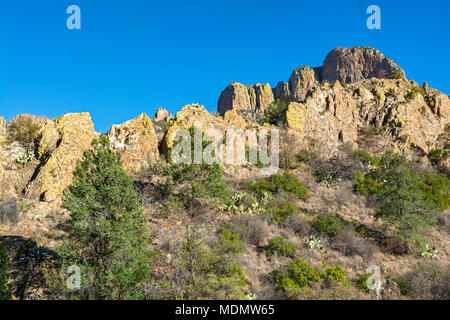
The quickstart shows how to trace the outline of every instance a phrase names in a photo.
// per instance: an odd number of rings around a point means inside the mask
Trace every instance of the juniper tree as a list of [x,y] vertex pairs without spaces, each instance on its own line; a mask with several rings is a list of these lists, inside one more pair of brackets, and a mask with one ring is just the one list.
[[92,143],[92,149],[84,151],[84,160],[78,162],[73,177],[73,183],[64,191],[63,206],[72,213],[68,222],[68,235],[59,251],[64,271],[71,265],[77,265],[81,270],[81,280],[82,288],[78,297],[90,299],[130,299],[143,298],[143,287],[150,280],[151,240],[146,223],[146,218],[141,209],[141,197],[133,182],[124,171],[119,158],[110,152],[108,139],[102,134],[98,139],[94,139]]

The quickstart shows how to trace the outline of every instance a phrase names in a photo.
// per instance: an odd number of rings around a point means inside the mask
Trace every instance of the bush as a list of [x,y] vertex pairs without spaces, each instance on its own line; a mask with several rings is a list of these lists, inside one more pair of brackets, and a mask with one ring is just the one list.
[[363,135],[364,135],[367,137],[379,136],[380,135],[385,131],[385,128],[382,128],[384,127],[377,124],[370,124],[366,126],[361,130]]
[[267,230],[266,224],[261,218],[257,216],[238,216],[232,218],[232,226],[230,226],[230,231],[233,233],[238,233],[241,239],[246,242],[257,246],[261,244],[264,240]]
[[270,238],[268,245],[265,250],[265,252],[268,257],[272,257],[274,255],[292,257],[295,255],[296,251],[296,247],[294,243],[290,242],[286,242],[284,238],[282,237],[275,237],[271,239]]
[[39,137],[39,132],[41,128],[40,124],[35,123],[31,117],[22,116],[9,122],[7,128],[8,135],[11,140],[15,140],[21,142],[25,144],[29,144],[35,142]]
[[17,200],[13,198],[8,200],[2,201],[0,203],[0,223],[5,224],[9,222],[13,225],[17,224],[19,219],[20,211],[17,206]]
[[68,266],[75,265],[79,266],[82,272],[82,296],[91,299],[135,299],[144,297],[144,285],[150,278],[150,263],[153,253],[150,249],[151,239],[149,231],[146,225],[148,219],[141,210],[141,197],[132,180],[126,175],[118,158],[110,152],[108,138],[102,134],[98,139],[94,139],[92,143],[93,149],[84,151],[84,161],[78,161],[74,174],[72,184],[64,192],[64,207],[71,212],[67,227],[68,236],[64,239],[64,243],[58,250],[64,272]]
[[373,256],[373,255],[376,250],[376,246],[367,240],[360,237],[351,229],[347,228],[338,232],[336,236],[332,239],[331,248],[340,252],[346,256],[353,256],[357,255],[363,257],[363,259],[367,259]]
[[406,96],[406,97],[408,100],[412,100],[419,94],[421,94],[423,96],[427,95],[426,94],[425,88],[417,86],[413,86],[410,91]]
[[394,74],[393,73],[390,77],[390,79],[404,79],[402,75],[398,73]]
[[412,299],[431,300],[450,300],[450,268],[448,265],[433,261],[434,262],[420,262],[415,266],[413,271],[402,276],[395,278],[394,280],[397,284],[402,294]]
[[315,267],[310,267],[304,260],[298,259],[283,266],[278,270],[273,271],[271,275],[276,284],[276,289],[280,291],[289,291],[311,286],[315,283],[320,282],[324,280],[333,281],[340,283],[345,286],[349,286],[350,284],[347,278],[347,274],[340,265],[334,265],[328,266],[324,261],[323,266],[325,270]]
[[370,274],[364,274],[359,277],[358,278],[356,281],[356,286],[360,288],[360,289],[366,293],[370,293],[371,290],[370,289],[367,284],[368,279],[372,276],[373,273],[368,273]]
[[12,298],[12,286],[9,280],[10,280],[9,270],[10,266],[10,262],[9,257],[4,246],[0,243],[0,300],[11,300]]
[[356,160],[360,161],[364,164],[368,165],[377,166],[379,163],[380,159],[379,157],[372,154],[363,149],[359,149],[354,152],[353,157]]
[[281,174],[276,174],[266,178],[260,178],[253,182],[248,183],[248,188],[252,191],[261,194],[264,192],[268,192],[274,194],[284,191],[296,197],[301,200],[305,200],[308,194],[308,190],[306,186],[294,175],[288,172]]
[[322,214],[315,217],[311,224],[314,229],[324,236],[336,236],[337,234],[345,225],[342,219],[332,212],[327,214]]
[[287,104],[283,101],[282,101],[278,99],[277,100],[271,103],[268,108],[264,111],[264,115],[261,124],[268,123],[272,125],[276,125],[284,122],[286,119]]
[[220,231],[220,238],[218,244],[207,245],[205,230],[204,228],[200,228],[193,233],[187,228],[185,239],[178,245],[178,249],[175,255],[177,258],[174,264],[175,270],[171,273],[167,274],[164,280],[159,283],[160,291],[156,296],[168,299],[188,299],[192,300],[197,299],[246,299],[247,297],[243,290],[246,284],[245,277],[240,267],[236,261],[236,257],[242,250],[243,244],[238,235],[232,233],[227,229],[223,227]]
[[439,165],[447,159],[449,154],[448,153],[446,150],[440,149],[432,149],[428,154],[428,158],[430,159],[431,163],[435,165]]
[[289,228],[293,230],[297,235],[304,236],[304,237],[308,236],[311,230],[311,227],[308,221],[307,221],[300,215],[290,215],[283,223],[284,228]]
[[272,222],[277,224],[281,224],[287,218],[294,215],[299,213],[299,208],[292,203],[286,200],[282,199],[276,199],[270,202],[266,211]]

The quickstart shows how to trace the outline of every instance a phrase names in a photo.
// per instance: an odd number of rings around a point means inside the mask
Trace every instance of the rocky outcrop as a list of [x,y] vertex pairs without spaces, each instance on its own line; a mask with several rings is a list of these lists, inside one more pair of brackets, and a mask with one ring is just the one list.
[[327,85],[316,87],[304,103],[293,102],[289,104],[286,116],[288,128],[296,130],[300,135],[322,142],[330,152],[337,150],[338,146],[343,143],[357,143],[359,138],[359,131],[370,125],[383,126],[391,136],[393,140],[400,139],[425,154],[436,146],[438,135],[442,133],[446,123],[450,121],[449,111],[450,103],[446,95],[433,91],[426,95],[416,94],[413,98],[410,94],[415,85],[405,80],[365,80],[343,87],[338,82],[333,86]]
[[288,82],[288,83],[279,82],[276,88],[273,90],[275,99],[279,99],[288,102],[294,101],[296,102],[300,102],[304,101],[313,88],[319,85],[319,79],[317,73],[314,69],[307,66],[303,66],[294,70]]
[[[52,201],[60,199],[63,191],[72,182],[72,174],[75,168],[77,160],[82,159],[83,151],[90,148],[92,140],[96,135],[89,113],[70,113],[52,121],[48,120],[44,125],[41,132],[42,137],[46,137],[39,145],[38,149],[41,157],[41,163],[38,167],[32,179],[26,189],[26,196],[33,198],[38,198],[44,201]],[[56,141],[56,132],[59,137]]]
[[227,110],[245,111],[249,111],[253,112],[264,111],[274,100],[273,92],[269,84],[255,84],[246,86],[238,82],[232,82],[221,94],[218,101],[218,112],[222,117]]
[[132,175],[148,168],[159,159],[158,142],[152,122],[148,116],[143,113],[136,118],[125,122],[119,125],[113,125],[107,135],[110,141],[113,152],[118,153],[120,157],[124,169],[128,174]]
[[175,137],[177,130],[183,128],[188,129],[194,126],[204,131],[210,128],[216,129],[225,132],[228,128],[245,129],[246,123],[242,117],[234,110],[226,112],[224,117],[217,117],[208,112],[203,106],[196,104],[191,105],[186,105],[177,113],[173,122],[167,130],[161,145],[161,150],[165,155],[173,145],[173,141]]
[[160,121],[164,122],[168,122],[173,119],[173,117],[169,111],[163,108],[158,108],[154,115],[152,120],[155,122],[160,122]]
[[362,47],[344,48],[340,47],[333,50],[328,54],[322,66],[321,75],[322,79],[327,81],[332,84],[337,80],[341,82],[352,83],[371,78],[388,79],[395,74],[399,74],[404,78],[406,73],[393,61],[385,56],[378,50],[368,47]]
[[4,118],[5,117],[0,116],[0,136],[2,136],[6,134],[6,122]]

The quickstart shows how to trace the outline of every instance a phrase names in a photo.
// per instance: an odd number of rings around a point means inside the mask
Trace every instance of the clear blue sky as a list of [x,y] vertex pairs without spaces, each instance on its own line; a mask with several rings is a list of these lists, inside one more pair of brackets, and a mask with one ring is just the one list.
[[[421,83],[427,80],[430,86],[450,94],[450,40],[450,0],[368,1],[321,1],[209,0],[205,1],[97,0],[0,0],[0,112],[7,120],[20,112],[57,117],[67,112],[90,112],[98,131],[107,131],[111,124],[124,122],[144,112],[152,116],[157,107],[165,107],[174,114],[185,104],[199,102],[212,112],[216,111],[217,100],[222,90],[233,80],[248,84],[267,81],[274,87],[279,80],[287,81],[294,68],[301,65],[320,66],[329,51],[336,47],[363,45],[377,48],[404,68],[408,78]],[[368,30],[366,26],[366,8],[372,4],[380,5],[382,15],[382,30]],[[74,3],[81,8],[82,30],[67,30],[66,25],[66,8]]]

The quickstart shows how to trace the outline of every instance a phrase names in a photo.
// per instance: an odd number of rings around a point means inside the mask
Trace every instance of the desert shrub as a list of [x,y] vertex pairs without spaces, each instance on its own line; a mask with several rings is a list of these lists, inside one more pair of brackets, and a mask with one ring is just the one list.
[[337,234],[332,240],[331,244],[331,248],[340,252],[346,256],[353,256],[357,255],[362,257],[366,259],[370,258],[374,253],[376,249],[375,245],[357,235],[353,230],[349,228],[345,228],[337,233]]
[[377,136],[382,135],[385,130],[385,128],[384,127],[377,124],[369,124],[361,129],[361,132],[364,136],[369,137]]
[[301,236],[308,236],[311,230],[311,227],[308,221],[306,221],[304,217],[301,215],[291,215],[283,222],[283,226],[286,228],[290,228],[291,229],[297,234]]
[[333,213],[329,213],[327,214],[320,214],[314,218],[311,224],[314,229],[322,235],[330,236],[331,237],[336,236],[338,232],[348,225],[347,223],[340,218],[337,214]]
[[390,79],[404,79],[402,75],[398,73],[394,74],[393,73],[390,77]]
[[34,122],[32,118],[24,116],[25,117],[20,117],[8,123],[7,131],[8,135],[11,140],[15,140],[23,143],[28,144],[32,143],[39,138],[39,132],[42,126]]
[[236,217],[233,217],[232,221],[233,225],[229,228],[232,233],[238,233],[241,239],[246,242],[257,246],[258,245],[263,242],[267,231],[266,223],[260,217],[256,216],[240,216]]
[[135,299],[144,297],[143,286],[150,278],[150,262],[154,253],[151,249],[151,235],[146,225],[147,219],[145,215],[141,210],[141,197],[132,180],[126,175],[118,158],[110,152],[108,138],[102,134],[98,139],[94,139],[92,143],[93,150],[85,150],[83,161],[78,161],[73,176],[73,182],[64,192],[64,207],[70,211],[70,219],[67,224],[67,236],[58,250],[64,272],[68,266],[77,265],[82,271],[82,287],[81,294],[82,298],[99,299]]
[[434,165],[438,165],[445,161],[448,157],[448,151],[441,149],[437,148],[439,149],[433,149],[428,153],[428,157],[430,160]]
[[275,199],[269,203],[266,212],[269,217],[273,223],[280,224],[287,218],[294,215],[299,213],[299,208],[292,203],[284,199]]
[[261,124],[268,123],[274,125],[276,125],[285,121],[286,117],[287,105],[284,101],[277,99],[277,100],[271,103],[268,108],[264,111],[264,115],[262,119]]
[[9,257],[4,246],[0,242],[0,300],[11,300],[12,298],[12,286],[10,282],[10,273],[9,275],[10,262]]
[[365,174],[362,171],[356,170],[352,176],[354,191],[359,194],[364,195],[373,195],[379,192],[381,188],[381,183],[377,181],[379,180],[377,172],[373,171]]
[[412,100],[419,94],[421,94],[423,96],[427,95],[426,94],[425,88],[417,86],[413,86],[409,92],[406,96],[407,99]]
[[375,166],[379,164],[380,158],[362,149],[359,149],[354,152],[353,157],[355,160],[360,161],[365,164]]
[[236,261],[236,257],[242,250],[243,244],[238,235],[231,233],[226,227],[219,230],[220,237],[218,243],[208,244],[205,231],[202,227],[195,232],[191,232],[188,227],[184,238],[179,244],[177,249],[175,265],[175,270],[172,274],[167,274],[164,280],[160,281],[159,286],[160,293],[157,296],[169,299],[188,299],[192,300],[199,299],[247,299],[244,289],[246,283],[245,276]]
[[[368,273],[370,274],[363,274],[357,278],[356,282],[356,286],[366,293],[368,293],[372,290],[368,287],[367,283],[368,279],[372,276],[372,273]],[[374,281],[376,281],[375,278]]]
[[271,257],[275,255],[290,257],[294,256],[296,252],[296,247],[294,243],[287,241],[285,241],[284,237],[279,236],[281,237],[275,237],[269,240],[268,246],[265,248],[265,252],[268,257]]
[[308,194],[308,190],[306,186],[293,174],[288,172],[284,172],[283,174],[276,174],[266,178],[260,178],[253,182],[249,182],[247,185],[250,190],[256,193],[261,194],[264,192],[268,192],[274,194],[278,193],[283,191],[296,197],[301,200],[305,200]]
[[15,226],[18,222],[20,211],[17,206],[17,200],[13,198],[8,200],[2,201],[0,203],[0,223],[4,224],[6,223],[10,223]]
[[325,263],[323,263],[323,269],[315,267],[311,267],[303,260],[299,259],[282,266],[280,269],[276,270],[271,273],[273,280],[275,281],[276,289],[280,291],[294,291],[297,289],[301,289],[305,287],[309,287],[316,283],[320,282],[324,280],[333,281],[340,283],[345,286],[349,286],[350,284],[347,278],[347,274],[340,265],[333,265],[329,266]]
[[413,271],[402,276],[394,279],[403,295],[413,299],[434,300],[448,300],[450,297],[450,268],[448,264],[443,264],[436,261],[428,261],[426,262],[420,262],[415,266]]

